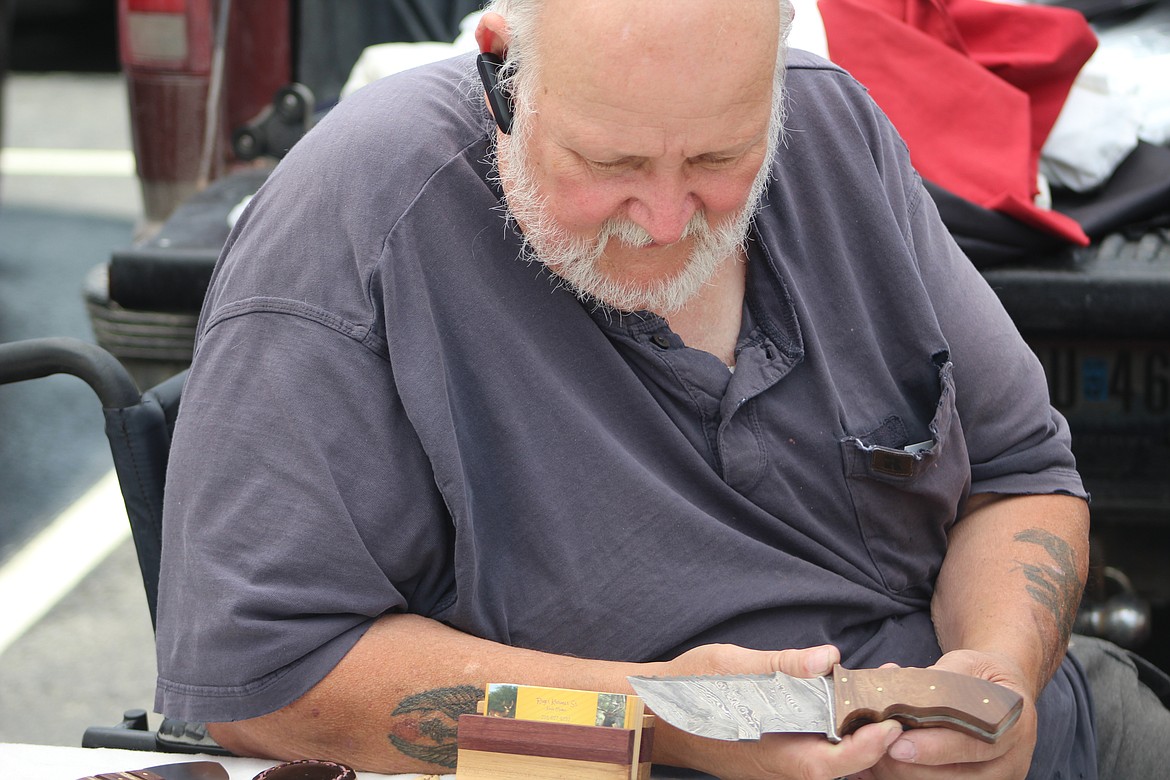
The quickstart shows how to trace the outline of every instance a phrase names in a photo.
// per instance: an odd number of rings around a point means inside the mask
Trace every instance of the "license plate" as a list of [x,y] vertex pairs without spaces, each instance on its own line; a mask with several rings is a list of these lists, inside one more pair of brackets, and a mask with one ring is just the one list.
[[1050,396],[1053,405],[1068,417],[1088,417],[1105,423],[1110,418],[1165,420],[1170,412],[1170,343],[1125,343],[1107,342],[1063,343],[1034,344],[1033,348],[1044,367],[1048,380]]
[[1170,342],[1051,341],[1031,343],[1045,369],[1051,402],[1069,421],[1078,468],[1087,488],[1093,495],[1094,517],[1116,514],[1170,517]]

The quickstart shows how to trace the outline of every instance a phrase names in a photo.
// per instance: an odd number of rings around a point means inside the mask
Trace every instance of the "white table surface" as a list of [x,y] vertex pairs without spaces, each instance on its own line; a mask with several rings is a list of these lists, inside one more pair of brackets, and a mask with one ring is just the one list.
[[[231,780],[251,780],[256,774],[276,763],[269,760],[108,749],[0,743],[0,778],[7,780],[72,780],[102,773],[131,770],[172,763],[203,760],[215,761],[226,768]],[[358,780],[413,780],[426,777],[422,775],[385,775],[359,771]],[[444,775],[445,780],[454,780],[454,775]]]

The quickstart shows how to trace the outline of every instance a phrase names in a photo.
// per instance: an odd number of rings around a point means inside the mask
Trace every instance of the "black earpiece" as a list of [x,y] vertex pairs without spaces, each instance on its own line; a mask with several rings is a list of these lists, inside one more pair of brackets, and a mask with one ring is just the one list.
[[477,68],[489,102],[498,126],[503,133],[510,134],[513,121],[513,101],[511,96],[500,84],[500,72],[505,64],[499,56],[492,53],[481,53],[477,59]]

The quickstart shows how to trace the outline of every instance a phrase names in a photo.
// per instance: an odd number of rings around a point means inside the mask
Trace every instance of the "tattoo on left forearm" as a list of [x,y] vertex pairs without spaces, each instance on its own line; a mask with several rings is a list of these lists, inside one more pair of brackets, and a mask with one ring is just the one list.
[[1055,651],[1067,643],[1083,593],[1083,583],[1080,578],[1074,551],[1071,545],[1063,539],[1045,530],[1034,528],[1018,532],[1013,539],[1018,542],[1037,545],[1043,548],[1052,560],[1052,564],[1016,561],[1028,582],[1026,589],[1032,599],[1050,613],[1055,623],[1059,636],[1051,649]]
[[436,689],[409,696],[401,701],[391,714],[395,719],[392,732],[387,735],[388,741],[402,754],[432,764],[451,769],[455,768],[457,756],[456,726],[460,714],[475,712],[477,703],[482,694],[482,688],[464,685]]

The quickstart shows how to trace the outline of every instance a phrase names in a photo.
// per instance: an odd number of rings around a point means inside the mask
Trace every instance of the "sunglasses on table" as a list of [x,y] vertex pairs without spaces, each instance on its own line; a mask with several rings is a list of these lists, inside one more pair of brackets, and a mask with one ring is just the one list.
[[[195,761],[157,766],[134,770],[91,775],[78,780],[229,780],[227,770],[221,765],[212,761]],[[299,760],[282,763],[264,770],[255,776],[252,780],[356,780],[356,773],[352,768],[339,763],[321,760]]]

